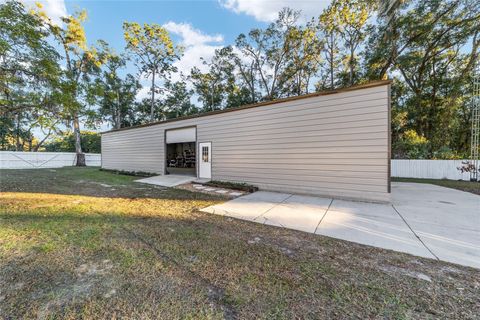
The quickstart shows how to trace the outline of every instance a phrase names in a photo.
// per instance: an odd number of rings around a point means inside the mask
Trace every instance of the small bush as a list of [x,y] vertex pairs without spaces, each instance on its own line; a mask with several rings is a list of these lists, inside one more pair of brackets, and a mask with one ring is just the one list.
[[428,158],[428,146],[429,142],[425,137],[418,135],[415,130],[407,130],[400,136],[399,140],[394,143],[393,148],[394,158],[405,159],[424,159]]
[[126,175],[144,177],[150,177],[158,175],[159,174],[154,173],[139,171],[131,171],[117,170],[101,168],[100,171],[110,172],[116,174]]
[[251,193],[258,191],[258,187],[244,183],[233,182],[223,181],[211,181],[207,183],[205,183],[205,185],[213,187],[224,188],[243,191]]

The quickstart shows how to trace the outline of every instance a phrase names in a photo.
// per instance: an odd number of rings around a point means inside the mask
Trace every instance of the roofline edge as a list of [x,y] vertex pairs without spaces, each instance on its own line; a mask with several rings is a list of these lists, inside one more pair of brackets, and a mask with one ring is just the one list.
[[334,94],[363,89],[386,85],[389,85],[394,81],[389,79],[387,80],[380,80],[372,81],[362,84],[330,90],[326,90],[302,95],[283,98],[251,104],[243,105],[238,107],[234,107],[226,109],[212,111],[191,115],[159,121],[127,127],[100,132],[100,134],[112,133],[116,132],[158,125],[173,122],[203,117],[213,115],[242,110],[264,106],[274,104],[298,100],[314,97],[326,95]]

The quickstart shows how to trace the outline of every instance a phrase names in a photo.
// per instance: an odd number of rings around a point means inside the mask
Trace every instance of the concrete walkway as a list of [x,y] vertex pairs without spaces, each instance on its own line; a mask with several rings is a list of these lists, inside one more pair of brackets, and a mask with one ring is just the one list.
[[[136,180],[134,181],[137,182],[151,184],[166,187],[173,187],[187,183],[193,182],[200,183],[205,183],[211,180],[207,179],[199,179],[195,177],[183,175],[178,175],[171,174],[167,175],[162,175]],[[192,187],[199,191],[203,191],[227,195],[231,197],[236,197],[240,196],[244,194],[244,192],[240,192],[233,190],[228,190],[221,188],[210,187],[199,184],[194,184]]]
[[205,208],[201,211],[282,227],[314,233],[373,246],[408,253],[419,256],[447,261],[469,266],[480,268],[480,196],[456,190],[427,184],[403,183],[392,183],[392,204],[376,204],[270,192],[257,192],[217,205]]
[[175,175],[172,174],[168,175],[163,175],[155,176],[147,178],[140,179],[134,181],[137,182],[150,184],[157,185],[167,187],[173,187],[182,184],[188,183],[193,181],[197,179],[196,177],[183,175]]

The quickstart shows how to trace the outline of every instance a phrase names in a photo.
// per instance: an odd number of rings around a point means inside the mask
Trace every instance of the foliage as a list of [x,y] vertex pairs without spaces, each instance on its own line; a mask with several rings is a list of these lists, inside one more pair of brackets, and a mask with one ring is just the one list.
[[388,24],[384,22],[379,24],[369,43],[367,66],[368,78],[383,77],[390,73],[397,78],[395,84],[401,86],[401,94],[394,97],[394,114],[403,114],[403,126],[394,129],[393,141],[400,141],[402,132],[413,130],[428,140],[426,157],[434,157],[442,148],[447,148],[458,154],[466,154],[469,147],[470,121],[470,107],[472,76],[472,70],[478,58],[480,42],[480,2],[471,0],[466,1],[450,0],[428,0],[407,2],[400,7],[395,19]]
[[215,180],[205,183],[205,185],[213,187],[224,188],[226,188],[234,190],[238,190],[247,192],[252,193],[258,191],[258,187],[245,183],[232,182],[228,181],[218,181]]
[[394,158],[420,159],[424,159],[427,158],[428,152],[428,140],[424,137],[419,135],[413,130],[407,130],[401,135],[398,140],[394,142],[393,147]]
[[[0,134],[1,148],[5,150],[23,150],[27,148],[32,149],[33,138],[32,131],[36,129],[48,131],[47,135],[56,130],[59,121],[55,116],[58,112],[58,78],[60,74],[60,68],[58,62],[59,56],[53,47],[48,43],[47,39],[50,33],[44,29],[42,20],[36,16],[29,14],[22,3],[14,1],[8,1],[0,5],[0,116],[2,120],[2,127]],[[36,143],[41,145],[42,141]]]
[[168,119],[195,114],[199,112],[198,108],[191,102],[191,96],[193,95],[193,91],[189,89],[187,84],[185,80],[181,80],[176,82],[168,81],[165,84],[167,94],[165,96],[162,100],[162,107],[166,109],[165,118]]
[[[294,38],[289,35],[297,22],[300,13],[286,8],[281,11],[277,20],[269,25],[266,29],[253,29],[246,35],[241,33],[236,40],[236,45],[244,57],[252,62],[255,77],[251,80],[255,83],[257,83],[263,100],[272,100],[281,97],[284,85],[290,80],[292,71],[288,69],[289,42]],[[249,89],[256,89],[254,86]]]
[[[191,102],[192,90],[187,88],[187,84],[183,79],[175,82],[169,80],[164,83],[165,91],[161,98],[155,100],[154,109],[154,119],[163,120],[195,114],[199,112],[199,109]],[[141,102],[137,102],[133,108],[137,123],[145,123],[150,122],[151,100],[145,97]]]
[[179,59],[182,50],[180,46],[175,46],[167,30],[163,27],[157,24],[144,24],[143,26],[134,22],[125,22],[123,25],[124,33],[124,37],[127,44],[126,47],[129,53],[133,55],[138,68],[141,75],[147,77],[151,77],[151,86],[150,91],[151,95],[150,104],[150,121],[155,121],[155,94],[161,91],[156,83],[157,77],[161,80],[166,80],[170,72],[175,71],[175,67],[173,66],[173,62]]
[[431,184],[440,186],[459,190],[475,194],[480,195],[480,186],[478,182],[470,181],[459,180],[437,179],[408,178],[404,178],[392,177],[392,181],[397,182],[423,183]]
[[318,19],[318,31],[324,39],[324,44],[322,50],[322,54],[326,63],[321,66],[322,75],[315,86],[318,91],[326,88],[333,89],[338,85],[338,79],[340,60],[339,54],[340,50],[339,45],[339,39],[340,35],[335,16],[336,16],[335,7],[331,5],[325,10],[321,14]]
[[[68,133],[61,136],[57,136],[52,139],[45,144],[45,151],[52,152],[75,152],[75,135],[72,133]],[[99,133],[90,131],[81,131],[81,141],[84,152],[89,153],[101,153],[101,136]]]
[[100,44],[101,50],[99,54],[104,62],[102,73],[96,80],[98,103],[99,106],[98,113],[102,120],[110,123],[113,128],[118,129],[127,126],[131,126],[137,124],[135,111],[132,107],[135,103],[137,93],[141,86],[136,78],[132,75],[128,74],[123,78],[120,74],[121,70],[125,69],[127,59],[124,55],[118,54],[108,46],[107,42],[101,41]]
[[[300,13],[288,8],[281,10],[276,20],[262,28],[256,28],[238,36],[234,45],[217,49],[211,59],[203,59],[203,65],[195,67],[186,75],[176,73],[175,62],[182,56],[182,48],[173,41],[165,28],[156,24],[123,23],[127,54],[114,52],[105,41],[100,41],[96,47],[88,47],[83,24],[88,16],[84,10],[63,18],[63,25],[55,25],[40,8],[29,14],[18,1],[12,0],[0,4],[0,95],[1,113],[0,148],[37,150],[51,134],[59,134],[65,125],[76,134],[76,153],[81,152],[80,123],[92,129],[104,121],[117,128],[253,103],[392,77],[392,153],[394,157],[412,157],[452,159],[468,156],[470,143],[470,108],[473,69],[479,59],[480,41],[480,2],[473,0],[424,0],[401,1],[386,15],[375,16],[377,1],[335,0],[318,16],[306,21],[300,19]],[[150,97],[138,100],[141,78],[151,80]],[[126,73],[130,59],[137,65],[138,77]],[[32,134],[40,129],[44,132],[44,138],[36,143]],[[55,48],[47,41],[53,36],[61,47]]]
[[244,104],[249,100],[249,94],[245,91],[240,90],[235,78],[235,62],[237,57],[231,46],[216,50],[214,55],[210,62],[203,60],[203,64],[207,67],[207,72],[201,72],[198,67],[194,67],[191,71],[190,77],[199,101],[203,104],[205,110],[212,111],[228,107],[238,106]]
[[[478,166],[472,161],[467,161],[462,161],[462,165],[459,167],[457,167],[457,171],[458,170],[462,173],[472,173],[470,174],[476,173],[477,176],[480,176],[480,167],[476,167]],[[471,181],[476,183],[475,178],[472,174],[471,179]],[[477,193],[480,194],[480,188],[478,188]],[[480,182],[480,179],[478,179],[478,182]]]
[[286,78],[285,87],[282,92],[287,95],[299,95],[308,93],[311,88],[311,81],[317,74],[319,68],[323,62],[321,56],[322,48],[324,45],[324,40],[318,36],[318,28],[313,19],[304,26],[300,26],[296,25],[291,27],[288,32],[287,39],[288,48],[287,55],[288,64],[286,71]]
[[59,86],[61,94],[62,116],[66,122],[71,123],[75,139],[75,151],[77,154],[77,166],[86,166],[81,143],[82,141],[80,129],[80,117],[88,117],[90,120],[96,116],[95,112],[89,108],[94,102],[93,83],[92,78],[100,72],[100,67],[103,62],[97,53],[97,49],[93,47],[88,48],[87,41],[83,24],[87,18],[87,14],[85,10],[76,11],[74,14],[61,18],[64,25],[60,26],[53,22],[42,10],[42,5],[37,2],[38,10],[32,14],[43,19],[44,23],[62,49],[63,58],[65,63],[65,68],[63,72]]

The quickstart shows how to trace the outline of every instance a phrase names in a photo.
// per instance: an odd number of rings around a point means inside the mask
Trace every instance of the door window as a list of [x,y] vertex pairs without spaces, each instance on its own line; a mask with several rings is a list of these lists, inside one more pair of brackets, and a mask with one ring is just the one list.
[[202,161],[205,162],[209,162],[209,147],[207,146],[203,146],[202,149]]

